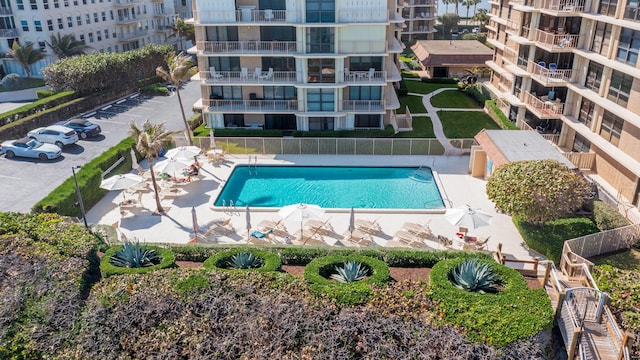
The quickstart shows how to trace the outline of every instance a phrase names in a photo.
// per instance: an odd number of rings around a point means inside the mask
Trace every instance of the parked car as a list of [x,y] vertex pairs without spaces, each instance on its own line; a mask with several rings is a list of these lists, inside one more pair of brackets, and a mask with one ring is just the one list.
[[41,142],[37,140],[25,137],[20,139],[6,141],[0,144],[0,154],[4,154],[8,158],[12,158],[15,156],[38,158],[42,160],[53,159],[58,158],[62,153],[61,148],[55,145]]
[[469,33],[469,29],[466,28],[462,30],[461,33],[461,34],[465,34]]
[[61,148],[66,145],[70,145],[75,143],[79,140],[77,132],[70,128],[58,125],[51,125],[53,126],[43,127],[30,131],[27,136],[30,138],[38,140],[42,142],[54,144]]
[[472,33],[478,33],[480,32],[480,28],[478,27],[476,27],[472,29]]
[[73,119],[71,120],[59,122],[55,124],[63,126],[73,129],[77,132],[80,139],[84,139],[95,136],[101,133],[101,127],[97,124],[93,123],[90,121],[83,119]]

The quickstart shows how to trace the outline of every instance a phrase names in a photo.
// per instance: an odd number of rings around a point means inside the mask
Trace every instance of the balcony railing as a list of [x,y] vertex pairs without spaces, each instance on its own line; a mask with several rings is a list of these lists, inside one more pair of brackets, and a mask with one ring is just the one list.
[[529,92],[525,92],[524,101],[530,109],[531,108],[534,112],[538,113],[540,118],[556,118],[563,113],[564,107],[564,103],[559,101],[545,100],[534,95]]
[[411,6],[435,6],[435,2],[431,0],[408,0],[410,1],[405,2],[406,5]]
[[337,11],[310,11],[304,12],[297,10],[250,9],[227,11],[199,10],[194,12],[194,19],[201,24],[216,23],[254,23],[258,24],[269,23],[282,23],[299,24],[304,22],[306,17],[306,23],[385,23],[389,21],[389,12],[386,7],[375,9],[341,9]]
[[584,11],[585,5],[585,0],[541,0],[540,4],[540,8],[558,12],[561,13],[579,13]]
[[534,36],[534,41],[547,45],[554,49],[571,48],[576,48],[579,40],[579,35],[567,34],[558,34],[552,31],[546,31],[539,29],[535,29]]
[[149,35],[148,34],[148,30],[140,30],[129,33],[120,33],[119,36],[119,40],[122,41],[128,41],[142,37]]
[[116,24],[122,25],[123,24],[129,24],[143,20],[143,18],[137,19],[139,18],[131,17],[123,17],[119,16],[116,21]]
[[12,9],[10,8],[4,7],[0,7],[0,16],[5,16],[12,15]]
[[297,80],[295,71],[275,71],[274,70],[270,77],[267,72],[258,77],[254,75],[255,72],[246,73],[246,74],[241,71],[217,71],[214,73],[207,71],[200,71],[200,79],[206,83],[211,84],[290,84],[294,84]]
[[301,43],[294,41],[199,41],[197,44],[197,50],[202,52],[205,54],[216,54],[221,53],[232,54],[254,54],[265,53],[288,54],[295,54],[300,53],[297,47],[301,47]]
[[209,111],[258,112],[287,112],[298,111],[298,100],[217,100],[209,100],[203,99],[203,105],[209,108]]
[[375,112],[385,111],[385,105],[383,100],[343,100],[343,111]]
[[0,38],[8,38],[17,37],[17,30],[15,29],[0,29]]
[[125,6],[138,4],[141,1],[137,0],[114,0],[113,4],[116,6]]
[[571,81],[572,69],[551,69],[541,65],[535,62],[529,61],[527,67],[527,71],[533,75],[540,82],[546,87],[549,86],[560,86],[565,85]]
[[386,71],[362,71],[344,70],[344,81],[347,83],[359,84],[366,83],[384,82],[386,79]]
[[419,12],[414,13],[413,17],[407,19],[410,20],[429,20],[437,18],[435,17],[437,16],[433,13],[429,12]]
[[162,17],[170,15],[176,15],[166,10],[154,10],[153,13],[154,16],[157,17]]

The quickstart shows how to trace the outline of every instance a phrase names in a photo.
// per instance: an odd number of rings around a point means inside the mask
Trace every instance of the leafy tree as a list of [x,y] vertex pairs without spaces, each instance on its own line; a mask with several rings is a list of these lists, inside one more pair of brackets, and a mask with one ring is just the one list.
[[162,66],[157,66],[156,71],[157,75],[161,77],[165,81],[171,82],[175,87],[185,127],[188,144],[192,145],[191,131],[185,113],[179,89],[180,82],[186,81],[198,71],[195,64],[191,58],[183,53],[177,54],[171,53],[166,56],[166,68]]
[[52,50],[56,56],[60,59],[79,55],[83,55],[87,53],[92,48],[75,39],[75,36],[72,34],[68,34],[63,36],[59,33],[56,35],[51,34],[50,38],[50,42],[45,42]]
[[130,125],[129,135],[135,140],[136,149],[145,156],[148,162],[155,195],[157,210],[156,210],[158,214],[163,214],[164,210],[161,205],[155,173],[153,167],[153,157],[158,155],[162,148],[172,140],[172,136],[176,132],[166,131],[164,123],[157,124],[153,124],[147,119],[140,129],[133,120]]
[[25,45],[20,45],[17,41],[13,43],[12,48],[8,50],[7,55],[12,58],[18,61],[24,69],[29,79],[31,76],[31,65],[34,64],[45,57],[45,54],[38,48],[34,48],[34,42],[26,42]]
[[451,31],[452,29],[457,27],[460,20],[460,18],[457,14],[451,13],[446,13],[439,17],[439,21],[441,22],[445,36],[450,36]]
[[181,17],[177,17],[174,24],[170,26],[176,34],[180,42],[180,49],[183,50],[183,37],[185,37],[192,40],[195,34],[195,29],[193,24],[187,24]]
[[488,197],[495,203],[497,208],[513,216],[517,216],[531,223],[538,224],[558,219],[572,213],[583,206],[590,199],[590,187],[587,181],[581,175],[555,160],[537,160],[533,161],[519,161],[500,166],[490,177],[486,186]]
[[481,31],[484,31],[485,26],[488,22],[490,18],[488,14],[486,9],[479,9],[472,18],[477,21],[480,25]]

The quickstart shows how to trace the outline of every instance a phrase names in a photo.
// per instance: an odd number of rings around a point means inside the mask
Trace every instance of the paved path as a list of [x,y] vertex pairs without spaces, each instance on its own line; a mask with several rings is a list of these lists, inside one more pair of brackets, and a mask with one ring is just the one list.
[[10,111],[14,109],[22,106],[37,99],[36,91],[42,89],[46,89],[49,87],[43,86],[45,87],[40,87],[21,90],[18,91],[0,92],[0,114],[6,112]]

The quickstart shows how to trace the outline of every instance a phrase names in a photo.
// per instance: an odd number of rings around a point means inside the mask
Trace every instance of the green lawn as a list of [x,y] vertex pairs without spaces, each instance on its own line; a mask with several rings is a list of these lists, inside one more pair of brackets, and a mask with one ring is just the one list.
[[427,94],[441,88],[457,88],[457,84],[451,84],[429,83],[425,83],[418,80],[404,80],[408,88],[409,92],[417,93],[422,94]]
[[442,123],[444,133],[447,138],[471,138],[483,129],[500,129],[496,123],[484,112],[449,111],[438,111],[438,115]]
[[412,121],[413,131],[407,132],[400,132],[393,137],[400,138],[435,138],[433,127],[430,117],[413,117]]
[[[22,78],[22,84],[19,88],[13,89],[10,91],[14,91],[32,88],[44,86],[45,84],[43,79],[35,78]],[[0,92],[5,92],[4,88],[1,84],[0,87]]]
[[405,107],[408,106],[410,111],[412,114],[419,113],[426,113],[426,109],[422,102],[422,97],[416,96],[403,96],[399,97],[400,107],[397,111],[398,114],[405,114]]
[[462,108],[477,109],[482,108],[477,104],[476,100],[465,92],[459,91],[446,91],[431,97],[431,103],[434,107],[441,108]]
[[634,249],[617,253],[596,258],[594,262],[597,265],[610,265],[614,267],[618,268],[622,270],[627,270],[640,271],[640,251]]

